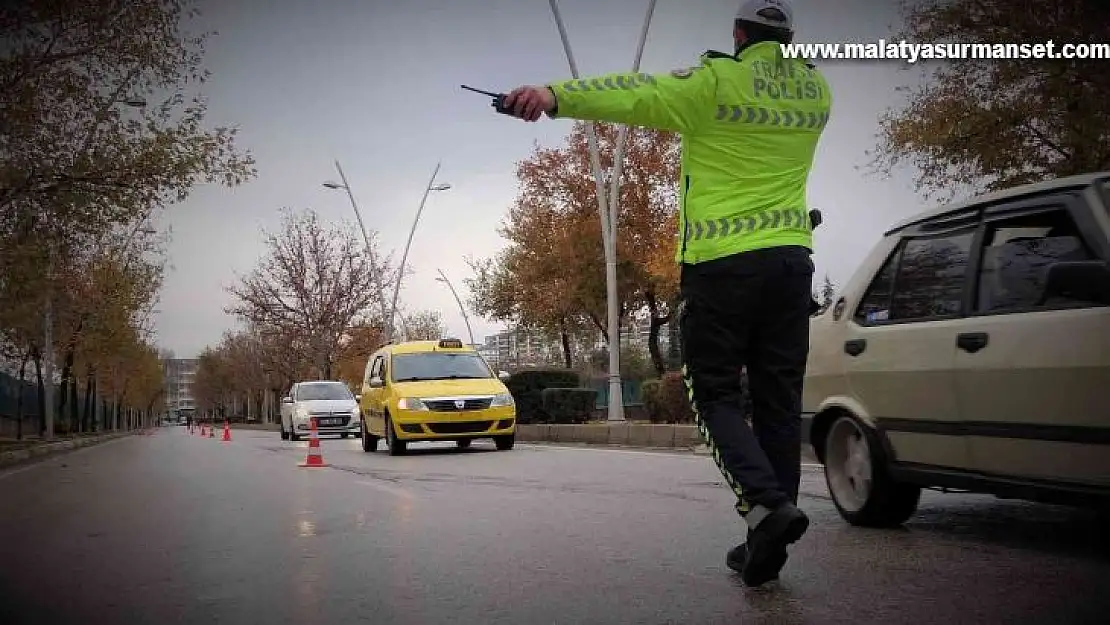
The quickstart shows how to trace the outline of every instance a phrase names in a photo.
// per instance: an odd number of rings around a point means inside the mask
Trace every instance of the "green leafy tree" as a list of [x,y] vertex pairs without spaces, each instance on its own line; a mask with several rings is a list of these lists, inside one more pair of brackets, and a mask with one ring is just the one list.
[[[911,165],[916,171],[916,188],[927,195],[948,198],[964,189],[993,190],[1066,175],[1110,169],[1110,77],[1103,59],[976,59],[928,63],[928,79],[910,92],[907,104],[884,114],[872,165],[877,171],[889,174],[896,166]],[[1009,0],[906,0],[904,31],[897,36],[910,41],[942,43],[975,42],[990,44],[1055,41],[1058,53],[1064,43],[1105,43],[1110,27],[1110,4],[1102,0],[1068,0],[1016,3]]]

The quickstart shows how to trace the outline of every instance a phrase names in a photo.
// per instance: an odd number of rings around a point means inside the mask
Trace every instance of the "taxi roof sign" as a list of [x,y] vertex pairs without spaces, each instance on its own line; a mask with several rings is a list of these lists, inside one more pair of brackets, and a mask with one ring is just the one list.
[[463,344],[460,339],[446,338],[440,340],[438,344],[439,348],[463,348]]

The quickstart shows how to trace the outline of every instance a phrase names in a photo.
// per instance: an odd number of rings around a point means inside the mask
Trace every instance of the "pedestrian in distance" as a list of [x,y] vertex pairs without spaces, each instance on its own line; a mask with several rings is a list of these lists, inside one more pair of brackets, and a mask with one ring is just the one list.
[[[738,499],[736,507],[747,527],[746,541],[728,551],[726,562],[751,587],[777,579],[788,558],[787,547],[806,533],[810,519],[796,506],[801,474],[801,393],[808,355],[812,289],[812,225],[806,203],[806,187],[818,141],[830,117],[831,89],[818,69],[806,60],[785,57],[781,46],[794,40],[793,12],[785,0],[744,0],[733,23],[734,54],[706,51],[698,66],[663,74],[621,73],[549,84],[518,87],[506,96],[503,105],[514,117],[533,122],[544,117],[629,124],[676,132],[682,139],[677,261],[680,265],[680,331],[684,377],[700,432],[711,448],[713,457]],[[751,427],[746,423],[740,370],[746,366],[751,403]]]

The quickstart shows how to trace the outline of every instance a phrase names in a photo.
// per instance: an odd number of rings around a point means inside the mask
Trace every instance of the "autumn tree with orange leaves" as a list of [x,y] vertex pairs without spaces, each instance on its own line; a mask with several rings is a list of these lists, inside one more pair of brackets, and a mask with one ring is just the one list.
[[[553,148],[538,147],[518,167],[519,194],[500,233],[510,244],[495,258],[471,263],[476,275],[468,284],[475,295],[473,304],[476,314],[561,335],[565,363],[570,366],[569,340],[576,327],[592,326],[611,344],[606,325],[606,290],[604,257],[594,175],[590,165],[585,123],[577,122],[563,145]],[[677,134],[635,127],[628,132],[619,199],[617,227],[617,270],[619,307],[622,320],[631,315],[649,315],[651,321],[649,347],[654,368],[661,374],[666,368],[658,346],[659,329],[669,321],[677,292],[678,270],[673,258],[678,189],[680,146]],[[596,124],[603,172],[612,172],[618,125]],[[605,176],[605,189],[610,188],[610,173]]]

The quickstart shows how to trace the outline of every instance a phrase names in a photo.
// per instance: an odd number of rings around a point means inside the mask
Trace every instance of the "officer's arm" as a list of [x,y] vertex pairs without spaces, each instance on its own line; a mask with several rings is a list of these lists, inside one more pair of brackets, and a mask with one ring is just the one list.
[[704,111],[713,100],[716,88],[715,72],[703,65],[698,67],[666,74],[620,73],[553,84],[548,86],[556,98],[556,107],[551,113],[551,117],[619,123],[679,132],[688,132],[706,117]]

